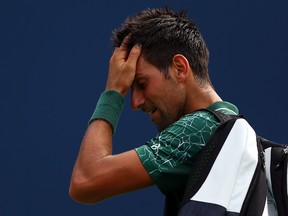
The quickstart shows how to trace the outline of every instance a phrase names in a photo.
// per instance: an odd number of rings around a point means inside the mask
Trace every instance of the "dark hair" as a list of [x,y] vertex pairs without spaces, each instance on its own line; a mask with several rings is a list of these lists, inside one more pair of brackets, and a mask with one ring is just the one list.
[[130,34],[129,39],[126,45],[129,52],[135,43],[141,44],[143,57],[149,62],[159,68],[168,78],[168,69],[172,62],[172,60],[175,54],[182,54],[187,58],[196,78],[200,84],[210,84],[210,79],[208,73],[209,52],[201,35],[195,24],[186,15],[186,11],[183,10],[178,13],[173,11],[169,7],[148,9],[142,11],[135,16],[127,17],[121,27],[113,31],[112,42],[115,47],[119,47],[126,35]]

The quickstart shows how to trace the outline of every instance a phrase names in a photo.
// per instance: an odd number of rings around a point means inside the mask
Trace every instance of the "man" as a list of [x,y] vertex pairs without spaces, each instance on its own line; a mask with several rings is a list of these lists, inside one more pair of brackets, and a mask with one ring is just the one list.
[[[237,115],[238,110],[235,106],[227,102],[222,101],[213,88],[208,73],[208,50],[204,41],[196,26],[186,15],[184,11],[177,13],[168,8],[160,8],[158,9],[147,9],[132,17],[127,18],[121,28],[114,30],[113,39],[115,50],[110,60],[109,73],[105,90],[101,95],[94,112],[89,122],[89,126],[83,139],[77,160],[72,175],[70,187],[70,194],[73,199],[86,203],[95,203],[115,195],[124,193],[156,184],[167,199],[166,200],[165,215],[176,215],[190,170],[193,158],[205,144],[219,123],[215,116],[209,112],[200,109],[207,108]],[[134,109],[139,109],[148,114],[159,130],[159,134],[154,138],[138,148],[116,155],[112,155],[112,136],[116,129],[117,122],[124,102],[124,97],[131,88],[131,104]]]

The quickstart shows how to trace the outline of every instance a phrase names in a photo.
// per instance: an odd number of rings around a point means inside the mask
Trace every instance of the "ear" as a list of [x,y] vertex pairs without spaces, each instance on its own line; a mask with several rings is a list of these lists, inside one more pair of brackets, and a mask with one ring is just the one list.
[[187,78],[191,72],[190,66],[188,61],[185,56],[184,56],[180,54],[176,54],[173,58],[172,60],[172,64],[175,70],[175,74],[176,78],[180,84],[181,83],[186,82]]

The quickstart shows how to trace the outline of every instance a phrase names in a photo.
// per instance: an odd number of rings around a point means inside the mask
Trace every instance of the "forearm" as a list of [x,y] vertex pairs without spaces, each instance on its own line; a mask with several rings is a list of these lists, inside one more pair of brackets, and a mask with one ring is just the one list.
[[79,153],[75,165],[73,173],[73,177],[78,179],[79,181],[92,178],[95,173],[95,169],[97,168],[97,164],[99,164],[99,161],[105,157],[112,154],[112,130],[110,124],[103,120],[94,120],[89,126],[82,141]]
[[108,155],[112,155],[112,136],[116,129],[117,125],[124,103],[124,97],[115,90],[107,90],[102,93],[98,101],[94,112],[89,122],[89,126],[84,137],[82,142],[81,147],[78,158],[80,161],[80,167],[84,169],[89,173],[89,169],[93,169],[93,165],[99,160]]
[[[117,92],[112,90],[113,91],[106,91],[102,93],[97,104],[94,112],[89,122],[89,125],[81,144],[79,153],[73,171],[70,186],[70,193],[75,199],[89,201],[91,197],[95,197],[95,195],[90,193],[93,191],[98,194],[98,188],[101,186],[105,170],[104,167],[107,167],[107,163],[109,160],[108,156],[112,155],[112,139],[113,133],[116,129],[117,124],[124,102],[124,97]],[[91,182],[94,182],[92,191]]]

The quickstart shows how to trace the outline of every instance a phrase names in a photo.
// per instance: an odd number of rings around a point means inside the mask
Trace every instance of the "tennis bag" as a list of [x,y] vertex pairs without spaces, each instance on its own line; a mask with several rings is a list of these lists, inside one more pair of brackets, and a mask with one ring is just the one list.
[[221,123],[215,131],[204,148],[198,153],[193,164],[191,173],[189,177],[183,199],[179,209],[178,216],[267,216],[288,216],[287,179],[287,159],[288,147],[270,141],[258,136],[243,116],[229,115],[209,110],[219,119]]

